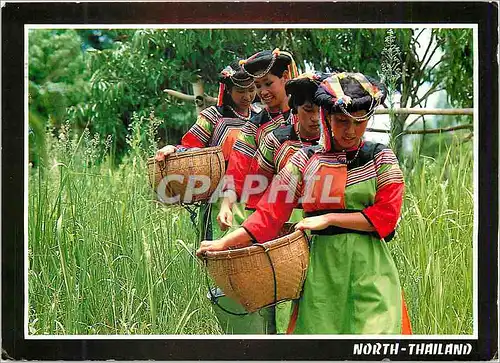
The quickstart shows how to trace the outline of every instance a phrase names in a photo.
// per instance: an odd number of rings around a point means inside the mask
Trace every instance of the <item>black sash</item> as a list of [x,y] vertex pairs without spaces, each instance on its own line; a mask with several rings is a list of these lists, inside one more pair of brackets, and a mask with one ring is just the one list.
[[[380,239],[380,237],[377,232],[372,232],[355,230],[336,226],[330,226],[322,230],[315,230],[311,231],[311,234],[316,235],[335,235],[349,233],[355,233],[363,235],[370,235]],[[321,210],[310,212],[305,212],[305,217],[312,217],[326,214],[331,213],[352,213],[361,212],[361,210],[343,209],[336,210]],[[383,239],[387,242],[393,239],[395,234],[395,230]]]

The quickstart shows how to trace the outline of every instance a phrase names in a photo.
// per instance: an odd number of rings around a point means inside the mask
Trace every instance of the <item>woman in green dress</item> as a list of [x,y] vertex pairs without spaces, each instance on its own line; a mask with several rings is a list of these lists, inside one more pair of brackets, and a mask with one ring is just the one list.
[[[198,255],[202,256],[205,251],[218,250],[264,242],[275,238],[281,226],[289,217],[294,207],[301,201],[306,217],[295,228],[311,231],[310,262],[303,292],[289,330],[296,334],[402,334],[401,288],[397,269],[385,241],[393,235],[401,210],[404,187],[403,176],[394,153],[385,145],[362,140],[369,119],[386,97],[386,89],[381,83],[359,73],[342,73],[327,78],[316,91],[315,102],[321,106],[322,137],[319,145],[302,149],[294,155],[259,202],[256,212],[245,221],[241,228],[219,240],[202,242]],[[272,187],[279,187],[276,200],[270,200]],[[286,198],[290,192],[294,198]]]

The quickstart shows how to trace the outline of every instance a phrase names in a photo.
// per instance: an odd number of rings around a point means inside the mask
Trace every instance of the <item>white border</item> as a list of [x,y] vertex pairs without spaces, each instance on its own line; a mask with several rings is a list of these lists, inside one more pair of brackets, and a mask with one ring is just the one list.
[[[24,105],[25,115],[25,143],[24,147],[25,155],[25,165],[24,226],[24,281],[25,285],[24,320],[24,339],[29,340],[63,339],[74,340],[82,339],[95,340],[120,339],[129,340],[149,339],[153,340],[168,339],[260,339],[264,340],[301,339],[336,339],[343,340],[347,339],[366,340],[372,339],[385,340],[391,339],[408,340],[465,340],[478,339],[478,260],[478,223],[479,219],[478,204],[478,144],[479,134],[478,123],[479,117],[478,70],[479,66],[478,41],[478,24],[303,24],[160,24],[64,24],[24,24],[24,73],[25,101]],[[29,128],[28,115],[28,33],[30,29],[247,29],[251,27],[257,29],[299,29],[303,28],[326,29],[336,29],[359,28],[367,29],[434,28],[473,28],[473,56],[474,104],[473,125],[475,134],[473,140],[474,149],[473,154],[474,220],[473,229],[473,335],[467,335],[30,335],[28,329],[29,323],[28,284],[28,171],[29,154],[28,149],[28,132]]]

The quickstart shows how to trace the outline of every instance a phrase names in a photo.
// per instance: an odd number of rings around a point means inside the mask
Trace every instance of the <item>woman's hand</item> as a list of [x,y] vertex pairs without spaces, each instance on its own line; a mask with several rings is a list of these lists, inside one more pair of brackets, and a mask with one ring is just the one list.
[[308,217],[302,220],[296,224],[295,229],[296,230],[321,230],[327,228],[330,224],[330,220],[327,215],[319,215],[321,216],[309,217]]
[[205,252],[210,251],[220,251],[225,250],[229,248],[230,247],[226,245],[223,240],[215,240],[211,241],[203,240],[199,248],[196,252],[197,257],[201,259],[203,259]]
[[232,248],[241,248],[249,246],[252,244],[250,235],[246,231],[245,229],[240,227],[236,230],[228,234],[224,237],[222,239],[210,241],[202,241],[200,247],[196,253],[199,258],[203,260],[203,255],[208,251],[219,251],[226,250]]
[[231,210],[227,205],[223,204],[222,203],[221,208],[221,209],[219,213],[216,218],[220,228],[223,231],[225,231],[232,226],[233,215]]
[[168,145],[162,148],[163,149],[158,150],[155,156],[156,161],[163,161],[168,155],[173,153],[177,150],[176,146],[172,145]]

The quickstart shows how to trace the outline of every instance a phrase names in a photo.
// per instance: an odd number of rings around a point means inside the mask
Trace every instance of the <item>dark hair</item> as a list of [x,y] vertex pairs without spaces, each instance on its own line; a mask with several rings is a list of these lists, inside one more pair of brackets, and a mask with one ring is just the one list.
[[292,112],[296,113],[298,108],[306,103],[314,103],[314,98],[315,92],[318,86],[314,82],[310,81],[311,82],[303,82],[300,87],[300,89],[298,89],[294,92],[290,92],[287,89],[286,92],[289,96],[288,103],[289,106],[292,110]]
[[288,103],[293,112],[296,113],[298,107],[303,105],[306,103],[314,103],[315,94],[321,81],[322,81],[332,75],[332,73],[327,73],[315,71],[305,73],[294,79],[287,81],[285,88],[286,93],[289,97]]
[[[236,106],[231,96],[231,91],[234,86],[238,87],[239,85],[247,86],[251,83],[253,83],[253,78],[246,74],[241,67],[238,59],[233,62],[227,67],[219,73],[219,82],[225,84],[225,89],[223,95],[222,102],[223,106],[227,106],[226,105],[234,107]],[[231,68],[233,74],[230,76],[227,75],[228,68]]]
[[222,102],[223,106],[228,106],[235,107],[235,104],[230,94],[231,90],[232,87],[226,87],[226,88],[223,95]]
[[270,73],[279,78],[282,78],[284,73],[288,68],[288,64],[282,61],[276,60],[275,64],[272,66],[269,72]]
[[270,63],[274,62],[268,73],[270,73],[280,78],[283,77],[284,72],[291,63],[293,59],[288,55],[284,53],[280,53],[276,55],[271,50],[266,50],[257,53],[253,55],[246,60],[243,65],[244,70],[250,74],[254,77],[269,67]]
[[[241,67],[238,60],[233,62],[219,73],[219,82],[224,83],[227,87],[231,87],[234,85],[240,85],[240,84],[245,86],[249,84],[249,83],[253,83],[253,79],[247,74],[244,71]],[[228,71],[232,73],[232,75],[228,75]]]

